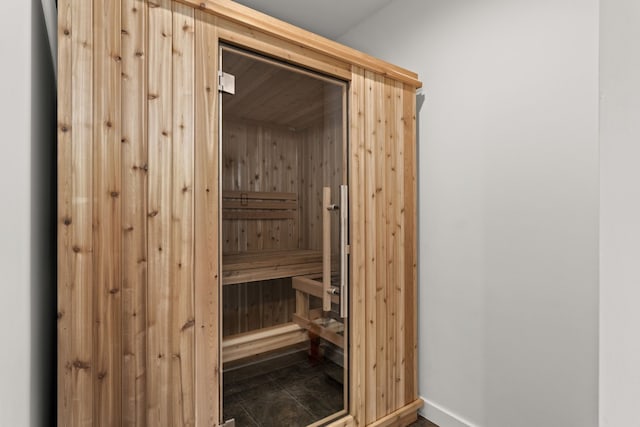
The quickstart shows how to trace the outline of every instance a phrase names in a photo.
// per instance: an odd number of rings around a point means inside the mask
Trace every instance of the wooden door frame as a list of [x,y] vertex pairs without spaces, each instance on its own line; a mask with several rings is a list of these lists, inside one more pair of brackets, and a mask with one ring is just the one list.
[[[217,25],[216,52],[218,52],[218,67],[215,74],[222,70],[221,53],[224,45],[228,45],[287,64],[304,72],[308,69],[319,78],[333,79],[344,82],[346,86],[343,101],[343,179],[349,185],[351,181],[351,171],[349,166],[351,162],[350,137],[350,118],[352,66],[299,45],[285,41],[261,32],[247,30],[245,26],[219,19]],[[352,332],[353,302],[350,294],[349,303],[347,351],[349,383],[344,400],[349,404],[343,410],[347,413],[327,426],[330,427],[347,427],[356,426],[356,421],[353,416],[354,407],[353,398],[355,391],[354,386],[356,375],[361,375],[360,371],[355,368],[353,352],[350,347]],[[222,401],[222,335],[221,331],[222,321],[222,313],[219,309],[218,332],[220,349],[216,359],[218,364],[217,369],[220,373],[218,381],[218,402]],[[219,158],[222,150],[222,125],[221,114],[222,102],[217,103]],[[349,242],[352,242],[352,202],[349,196]],[[352,293],[353,272],[353,260],[349,257],[349,292]],[[222,278],[222,250],[219,248],[218,269],[217,276]],[[222,301],[222,281],[218,281],[217,286],[219,306]],[[218,192],[222,194],[220,165],[218,162]],[[222,407],[219,402],[219,422],[223,424]],[[222,218],[219,217],[219,236],[221,237]]]

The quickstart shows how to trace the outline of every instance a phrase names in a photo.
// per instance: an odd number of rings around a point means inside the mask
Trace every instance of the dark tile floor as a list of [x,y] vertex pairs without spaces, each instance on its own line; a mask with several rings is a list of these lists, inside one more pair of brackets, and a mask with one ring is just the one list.
[[414,423],[409,426],[410,427],[439,427],[436,425],[422,417],[418,417],[418,420]]
[[327,368],[333,368],[328,361],[313,367],[304,357],[293,355],[284,360],[278,360],[278,368],[273,370],[273,364],[258,364],[234,370],[224,374],[224,419],[235,418],[237,427],[265,427],[276,426],[303,427],[339,411],[343,408],[343,390],[341,385],[326,374]]
[[[224,373],[224,390],[223,411],[225,420],[234,418],[238,427],[303,427],[326,417],[343,409],[343,386],[333,379],[327,372],[332,372],[335,377],[337,366],[327,361],[312,367],[304,353],[294,353],[277,359],[230,370]],[[421,417],[410,427],[438,427]]]

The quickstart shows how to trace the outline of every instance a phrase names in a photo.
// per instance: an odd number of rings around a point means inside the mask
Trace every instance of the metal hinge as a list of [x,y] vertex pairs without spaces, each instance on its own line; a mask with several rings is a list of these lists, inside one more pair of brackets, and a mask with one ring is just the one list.
[[235,419],[231,419],[224,422],[224,423],[219,426],[220,427],[235,427],[236,423],[235,424]]
[[218,75],[219,79],[219,90],[225,93],[231,94],[235,94],[235,76],[231,74],[223,72],[224,71],[219,71]]

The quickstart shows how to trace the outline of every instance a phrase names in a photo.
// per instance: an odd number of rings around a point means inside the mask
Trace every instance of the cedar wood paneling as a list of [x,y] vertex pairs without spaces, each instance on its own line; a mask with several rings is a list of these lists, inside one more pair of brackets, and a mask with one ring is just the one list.
[[[107,425],[215,425],[219,418],[218,351],[219,338],[218,218],[217,57],[218,17],[166,0],[59,0],[58,219],[58,424],[62,426]],[[415,88],[354,66],[350,90],[350,131],[352,346],[351,416],[344,424],[366,425],[416,400],[416,217]],[[238,35],[238,39],[282,50],[288,43],[253,32]],[[298,61],[304,61],[304,50],[294,46]],[[319,63],[316,50],[312,64]],[[326,62],[335,68],[335,59]]]

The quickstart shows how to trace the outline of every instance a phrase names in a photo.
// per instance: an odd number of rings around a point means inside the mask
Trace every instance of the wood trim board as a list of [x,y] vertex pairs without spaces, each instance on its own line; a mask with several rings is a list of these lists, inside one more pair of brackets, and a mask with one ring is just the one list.
[[402,82],[417,88],[422,86],[416,73],[394,65],[338,43],[252,9],[229,0],[176,0],[182,3],[232,22],[281,40],[299,45],[316,52],[341,61],[370,70],[379,74]]

